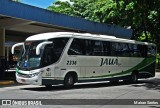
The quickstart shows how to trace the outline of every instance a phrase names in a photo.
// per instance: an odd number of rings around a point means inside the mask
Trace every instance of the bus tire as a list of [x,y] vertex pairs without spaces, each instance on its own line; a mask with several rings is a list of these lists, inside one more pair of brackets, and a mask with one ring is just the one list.
[[138,72],[133,72],[130,77],[130,82],[133,83],[137,83],[138,81]]
[[71,74],[67,74],[64,80],[64,87],[67,88],[72,88],[74,84],[74,76]]

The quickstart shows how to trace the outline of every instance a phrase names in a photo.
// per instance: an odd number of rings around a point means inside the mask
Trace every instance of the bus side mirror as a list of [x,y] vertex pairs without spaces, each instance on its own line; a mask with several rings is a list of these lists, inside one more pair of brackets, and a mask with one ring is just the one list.
[[16,44],[15,44],[12,46],[11,53],[14,54],[14,51],[15,47],[19,46],[23,46],[24,49],[24,43],[18,43]]
[[40,49],[46,45],[48,44],[52,44],[54,42],[50,41],[46,41],[44,42],[43,42],[37,45],[36,50],[36,55],[39,55],[40,53]]

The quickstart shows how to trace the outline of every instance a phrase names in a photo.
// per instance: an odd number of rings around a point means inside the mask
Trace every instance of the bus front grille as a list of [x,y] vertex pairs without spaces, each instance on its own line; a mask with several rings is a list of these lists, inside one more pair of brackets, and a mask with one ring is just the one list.
[[18,73],[16,74],[20,77],[27,78],[31,78],[31,75],[30,74],[26,74]]

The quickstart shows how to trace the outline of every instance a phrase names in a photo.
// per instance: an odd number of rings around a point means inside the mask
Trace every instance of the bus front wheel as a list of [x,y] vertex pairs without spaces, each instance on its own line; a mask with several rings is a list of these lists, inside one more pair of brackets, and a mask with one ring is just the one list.
[[65,78],[64,81],[64,85],[66,88],[70,88],[73,87],[74,83],[74,78],[72,74],[68,74]]

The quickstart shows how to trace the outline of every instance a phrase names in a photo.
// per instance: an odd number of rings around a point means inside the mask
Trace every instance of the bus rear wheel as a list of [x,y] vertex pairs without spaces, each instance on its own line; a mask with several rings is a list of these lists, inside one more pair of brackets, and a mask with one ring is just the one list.
[[138,73],[132,73],[130,78],[130,82],[133,83],[137,83],[138,81]]
[[64,87],[67,88],[72,88],[74,84],[74,78],[72,74],[69,74],[65,77],[64,82]]

